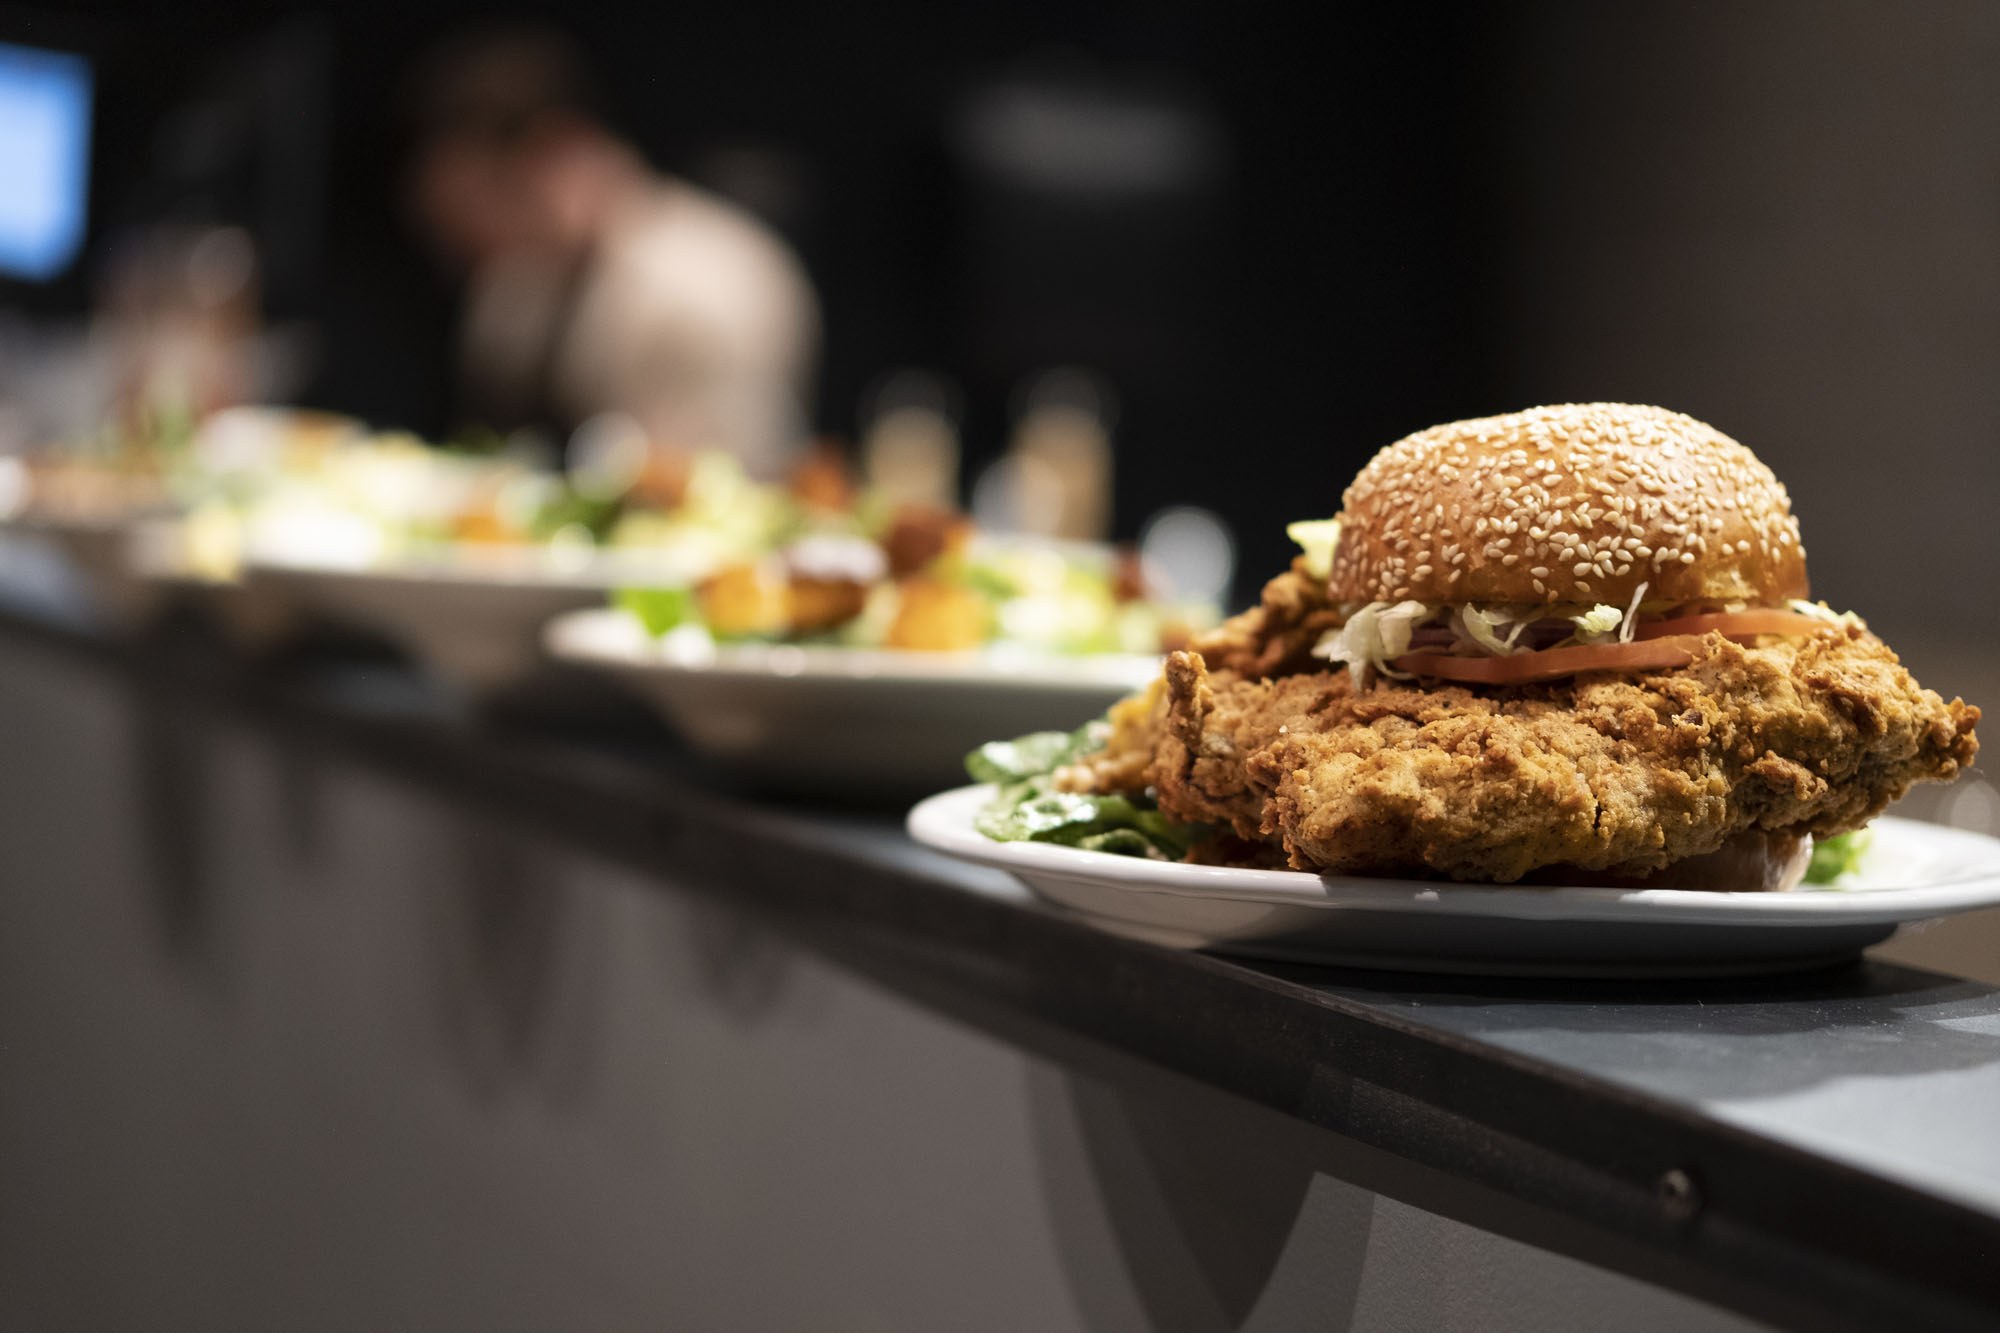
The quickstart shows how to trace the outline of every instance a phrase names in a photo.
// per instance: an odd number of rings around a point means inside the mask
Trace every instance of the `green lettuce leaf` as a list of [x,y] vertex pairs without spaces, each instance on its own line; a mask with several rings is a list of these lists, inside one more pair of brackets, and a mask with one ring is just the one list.
[[694,592],[687,588],[620,588],[613,595],[613,604],[636,617],[651,636],[659,637],[684,624],[697,621],[699,614]]
[[570,528],[580,528],[588,532],[595,543],[605,544],[623,509],[623,499],[608,500],[591,498],[566,487],[538,508],[532,519],[531,532],[535,539],[545,541],[558,532]]
[[975,781],[1003,784],[1049,774],[1099,747],[1097,724],[1087,724],[1073,732],[1052,731],[1032,733],[1010,741],[990,741],[966,757],[966,769]]
[[1322,580],[1329,577],[1339,538],[1340,526],[1338,519],[1296,521],[1287,525],[1286,534],[1304,551],[1308,575]]
[[1825,839],[1815,840],[1804,882],[1816,885],[1830,885],[1859,870],[1863,858],[1873,840],[1872,829],[1862,829]]
[[966,757],[967,772],[976,780],[995,784],[996,796],[975,816],[975,828],[994,841],[1035,841],[1160,860],[1179,860],[1210,831],[1204,826],[1180,825],[1160,813],[1150,796],[1098,795],[1054,790],[1053,773],[1101,747],[1108,727],[1100,721],[1071,732],[1039,732],[1008,741],[990,742]]

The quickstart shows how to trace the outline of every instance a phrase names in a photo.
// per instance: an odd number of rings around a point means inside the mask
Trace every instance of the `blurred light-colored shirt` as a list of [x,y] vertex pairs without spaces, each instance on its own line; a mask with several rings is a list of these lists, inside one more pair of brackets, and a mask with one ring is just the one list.
[[781,240],[749,215],[705,192],[679,182],[664,181],[637,190],[623,200],[581,268],[536,257],[514,257],[488,266],[473,282],[461,341],[462,373],[475,398],[498,416],[553,416],[568,427],[604,412],[623,412],[637,420],[656,445],[683,450],[723,449],[760,474],[778,470],[805,438],[819,331],[818,305],[802,266]]

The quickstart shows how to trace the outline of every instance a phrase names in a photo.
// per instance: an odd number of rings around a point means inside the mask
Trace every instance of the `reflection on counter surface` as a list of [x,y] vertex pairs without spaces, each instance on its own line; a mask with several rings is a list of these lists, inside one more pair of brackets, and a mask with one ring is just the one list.
[[[2000,1056],[2000,910],[1909,927],[1844,965],[1760,979],[1474,978],[1251,959],[1121,937],[904,835],[908,800],[961,783],[954,757],[983,739],[1087,725],[1288,567],[1287,520],[1325,518],[1376,448],[1427,426],[1545,402],[1668,403],[1749,444],[1790,488],[1819,600],[1854,609],[1945,700],[2000,701],[2000,624],[1985,612],[2000,496],[2000,240],[1984,188],[2000,129],[2000,31],[1980,7],[1675,6],[1339,7],[1337,42],[1277,17],[1086,0],[989,16],[929,6],[651,9],[596,0],[502,18],[460,0],[219,15],[100,0],[61,12],[0,11],[0,448],[0,1256],[0,1325],[10,1327],[1385,1328],[1992,1327],[1986,1255],[2000,1242],[2000,1166],[1987,1128]],[[1186,850],[1145,785],[1086,791],[1066,765],[1000,766],[1029,854]],[[1921,827],[2000,837],[2000,792],[1978,767],[1895,807]],[[1184,727],[1217,776],[1249,763],[1215,728]]]

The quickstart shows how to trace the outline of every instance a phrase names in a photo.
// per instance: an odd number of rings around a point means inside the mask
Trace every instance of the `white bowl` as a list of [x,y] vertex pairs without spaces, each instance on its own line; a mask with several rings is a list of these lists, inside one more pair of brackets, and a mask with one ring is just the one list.
[[1159,669],[1156,657],[1131,655],[1076,657],[1003,651],[951,654],[775,645],[711,645],[653,639],[630,614],[603,608],[564,616],[548,626],[548,652],[560,661],[610,672],[655,707],[695,750],[751,777],[801,790],[908,793],[962,778],[964,755],[995,736],[1082,725],[1152,679]]
[[133,569],[129,554],[130,533],[137,524],[149,520],[156,510],[136,510],[88,514],[33,511],[7,519],[4,529],[42,547],[59,561],[94,613],[121,630],[135,627],[159,606],[159,591]]
[[295,628],[298,617],[290,599],[270,583],[254,587],[241,577],[221,577],[211,570],[204,570],[190,554],[185,517],[155,517],[134,524],[129,535],[127,558],[134,575],[153,589],[158,603],[191,605],[201,611],[238,648],[257,652],[280,642]]
[[293,613],[381,633],[409,651],[439,675],[475,692],[494,692],[523,682],[543,663],[540,632],[549,619],[569,611],[602,604],[611,588],[660,577],[641,553],[557,552],[535,547],[443,546],[415,554],[355,563],[254,547],[246,560],[244,582],[251,591],[282,603]]

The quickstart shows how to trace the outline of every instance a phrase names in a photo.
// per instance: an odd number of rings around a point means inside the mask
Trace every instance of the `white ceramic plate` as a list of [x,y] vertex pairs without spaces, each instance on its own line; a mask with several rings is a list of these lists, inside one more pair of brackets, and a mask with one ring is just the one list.
[[80,514],[34,511],[9,518],[0,529],[45,546],[65,569],[92,611],[113,626],[130,629],[154,610],[159,600],[152,588],[131,568],[127,549],[133,527],[152,516],[153,510],[137,509]]
[[247,651],[260,651],[284,640],[295,627],[297,612],[282,588],[270,583],[254,587],[240,577],[225,577],[201,568],[191,554],[187,520],[177,515],[144,519],[133,526],[126,549],[132,574],[153,589],[162,605],[189,605],[204,611],[235,645]]
[[1152,679],[1159,667],[1155,657],[1131,655],[1072,657],[998,651],[962,654],[933,654],[826,647],[683,644],[653,639],[629,614],[604,608],[560,617],[548,627],[547,650],[559,661],[609,671],[653,705],[696,750],[749,776],[801,790],[910,793],[962,779],[964,754],[993,737],[1083,724]]
[[612,587],[659,580],[663,573],[638,552],[555,553],[542,547],[444,546],[397,557],[350,562],[254,546],[246,559],[244,579],[248,588],[282,602],[295,614],[315,616],[382,633],[405,647],[442,676],[475,691],[493,691],[521,682],[542,662],[540,639],[543,626],[557,614],[601,604]]
[[1589,976],[1719,975],[1807,968],[1853,955],[1909,923],[2000,904],[2000,839],[1891,817],[1877,820],[1863,869],[1840,886],[1773,894],[1594,888],[1499,887],[1170,864],[1046,844],[991,842],[972,823],[992,789],[977,785],[944,792],[915,806],[906,823],[916,841],[961,858],[1009,871],[1042,897],[1119,934],[1162,944],[1350,966],[1472,973]]

